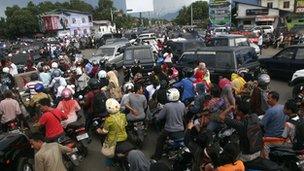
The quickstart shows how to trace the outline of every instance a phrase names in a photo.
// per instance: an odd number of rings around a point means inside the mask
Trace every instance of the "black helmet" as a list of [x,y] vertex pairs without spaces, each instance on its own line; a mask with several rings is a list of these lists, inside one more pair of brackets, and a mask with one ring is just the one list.
[[98,79],[92,78],[88,81],[88,87],[89,85],[90,89],[95,90],[99,88],[100,88],[100,81],[99,83]]

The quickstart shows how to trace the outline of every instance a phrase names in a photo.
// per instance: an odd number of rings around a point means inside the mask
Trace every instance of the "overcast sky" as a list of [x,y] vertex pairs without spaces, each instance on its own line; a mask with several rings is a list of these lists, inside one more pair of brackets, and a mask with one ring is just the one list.
[[[182,6],[191,4],[193,2],[198,0],[154,0],[154,5],[155,13],[160,13],[160,15],[167,14],[165,13],[175,12],[181,8]],[[0,0],[1,3],[0,8],[0,16],[5,16],[4,12],[7,6],[11,6],[15,5],[24,6],[30,1],[34,1],[32,2],[37,3],[44,1],[45,0]],[[114,4],[115,7],[119,9],[124,9],[125,7],[125,0],[113,0]],[[96,6],[98,2],[98,0],[83,0],[95,6]],[[60,2],[69,1],[67,0],[50,0],[49,1],[56,2]],[[141,0],[143,1],[145,0]]]

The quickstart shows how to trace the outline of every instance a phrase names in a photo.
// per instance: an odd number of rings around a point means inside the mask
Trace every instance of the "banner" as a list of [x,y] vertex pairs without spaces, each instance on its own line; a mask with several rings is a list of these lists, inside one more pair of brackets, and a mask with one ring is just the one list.
[[304,0],[296,0],[295,11],[297,13],[304,13]]
[[231,24],[231,5],[230,0],[210,0],[209,3],[209,19],[212,26],[212,27],[219,26],[230,26]]

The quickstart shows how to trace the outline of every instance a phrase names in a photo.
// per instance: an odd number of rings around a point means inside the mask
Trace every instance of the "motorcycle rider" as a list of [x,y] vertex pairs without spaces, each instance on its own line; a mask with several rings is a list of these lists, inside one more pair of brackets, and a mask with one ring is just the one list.
[[266,110],[269,108],[267,102],[267,96],[269,89],[268,91],[268,86],[270,82],[270,76],[267,74],[261,74],[258,78],[258,86],[256,86],[253,90],[250,101],[251,101],[251,108],[252,112],[257,114],[258,115],[264,115]]
[[4,95],[5,99],[0,102],[0,118],[2,126],[2,130],[5,132],[7,131],[9,124],[16,121],[16,119],[23,121],[23,116],[21,111],[20,106],[17,100],[13,99],[13,94],[10,90],[6,90]]
[[[56,105],[58,101],[59,102],[61,94],[60,87],[65,87],[67,86],[67,82],[66,82],[65,78],[63,78],[61,73],[60,70],[54,70],[53,73],[53,78],[49,86],[48,87],[53,89],[53,93],[55,98],[55,103]],[[61,89],[62,91],[62,88]]]
[[41,83],[42,85],[42,82],[38,80],[38,77],[37,73],[33,73],[32,75],[31,73],[30,80],[32,80],[25,85],[25,89],[30,92],[30,97],[32,97],[36,94],[35,87],[36,84]]
[[69,88],[65,88],[62,92],[61,95],[62,93],[61,97],[63,98],[59,103],[57,107],[57,109],[61,110],[66,115],[67,119],[61,122],[64,128],[69,124],[73,122],[76,122],[78,117],[77,116],[76,112],[77,112],[81,109],[77,101],[72,98],[72,93],[70,89]]
[[124,111],[126,112],[124,113],[130,113],[125,110],[129,110],[127,109],[126,108],[126,104],[127,104],[129,100],[128,99],[130,94],[132,94],[134,88],[134,84],[129,82],[125,84],[123,88],[124,90],[124,94],[120,103],[121,105],[121,110]]
[[147,107],[147,102],[146,98],[143,94],[143,88],[141,84],[135,84],[134,87],[134,93],[129,94],[129,95],[124,106],[131,111],[130,112],[127,116],[127,120],[129,121],[133,121],[142,120],[145,118],[146,114],[145,115],[145,110]]
[[105,70],[100,70],[102,71],[99,71],[97,75],[98,77],[99,83],[100,81],[101,87],[102,89],[106,90],[109,84],[109,80],[107,78],[107,74]]
[[191,80],[191,78],[193,74],[192,72],[187,72],[186,75],[185,79],[184,77],[180,82],[174,84],[173,87],[180,89],[181,87],[183,94],[182,92],[182,96],[181,100],[186,106],[192,102],[194,98],[195,94],[195,89],[193,84],[193,80]]
[[39,101],[39,107],[40,109],[43,113],[38,122],[32,126],[37,127],[44,126],[45,128],[45,137],[47,138],[48,142],[54,142],[58,140],[58,138],[64,135],[64,130],[61,124],[61,121],[67,119],[63,112],[55,108],[52,108],[51,106],[51,102],[49,98],[44,98]]
[[180,95],[179,91],[175,88],[172,88],[167,91],[167,96],[169,103],[165,104],[163,108],[160,112],[160,113],[156,115],[156,120],[160,120],[166,118],[165,126],[163,130],[161,132],[157,140],[156,148],[154,154],[152,158],[156,160],[160,159],[162,155],[164,145],[168,136],[173,139],[177,139],[183,137],[184,135],[184,131],[183,116],[184,116],[186,112],[186,108],[184,104],[183,103],[179,101],[180,97]]
[[0,74],[0,91],[2,95],[1,96],[3,95],[6,90],[10,90],[14,88],[16,84],[15,81],[15,80],[11,74],[9,73],[9,69],[8,67],[4,67],[2,70],[2,72]]

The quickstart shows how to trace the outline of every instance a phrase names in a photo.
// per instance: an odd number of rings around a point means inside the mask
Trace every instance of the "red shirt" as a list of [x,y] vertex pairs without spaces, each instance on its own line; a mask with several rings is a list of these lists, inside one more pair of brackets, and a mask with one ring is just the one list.
[[[58,136],[64,132],[64,130],[61,124],[61,120],[62,120],[66,119],[65,115],[60,110],[56,109],[55,109],[52,111],[46,112],[40,117],[39,122],[40,124],[45,126],[45,134],[46,138],[53,138]],[[55,114],[57,117],[57,118],[54,116]]]

